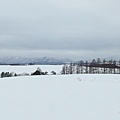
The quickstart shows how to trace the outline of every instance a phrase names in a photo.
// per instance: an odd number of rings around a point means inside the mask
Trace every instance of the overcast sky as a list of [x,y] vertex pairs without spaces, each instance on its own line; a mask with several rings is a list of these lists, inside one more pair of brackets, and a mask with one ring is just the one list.
[[45,57],[43,56],[66,58],[71,58],[74,60],[90,58],[105,57],[116,55],[120,55],[120,0],[19,0],[21,1],[15,0],[0,0],[0,56],[14,56],[37,57]]

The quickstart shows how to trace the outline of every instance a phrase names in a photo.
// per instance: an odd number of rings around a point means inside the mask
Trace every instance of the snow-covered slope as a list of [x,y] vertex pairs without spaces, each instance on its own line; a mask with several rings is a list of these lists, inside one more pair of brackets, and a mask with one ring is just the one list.
[[47,75],[49,76],[30,76],[22,77],[6,78],[0,79],[0,120],[120,120],[120,76],[118,75],[55,75],[57,76],[51,75]]
[[113,60],[120,61],[120,56],[116,55],[111,56],[104,59],[108,60]]
[[20,66],[16,66],[4,65],[0,65],[0,73],[5,72],[13,72],[18,74],[23,73],[27,73],[31,74],[32,73],[36,71],[34,70],[37,70],[38,66],[43,72],[47,71],[50,75],[51,71],[55,71],[58,75],[60,73],[62,69],[62,65],[32,65]]

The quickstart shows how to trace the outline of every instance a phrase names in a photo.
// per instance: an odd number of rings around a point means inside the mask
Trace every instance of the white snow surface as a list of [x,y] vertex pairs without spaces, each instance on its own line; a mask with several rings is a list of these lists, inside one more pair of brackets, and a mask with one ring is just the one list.
[[0,120],[120,120],[120,75],[106,75],[99,75],[93,74],[95,75],[78,74],[80,75],[57,75],[35,76],[23,76],[19,77],[1,78],[0,81]]

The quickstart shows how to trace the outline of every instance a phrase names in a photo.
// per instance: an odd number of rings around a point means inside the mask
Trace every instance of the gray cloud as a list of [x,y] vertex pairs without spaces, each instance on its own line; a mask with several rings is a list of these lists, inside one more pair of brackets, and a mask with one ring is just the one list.
[[[119,8],[120,1],[116,0],[117,1],[111,0],[100,0],[102,1],[94,0],[50,0],[43,0],[45,1],[37,0],[23,0],[19,1],[13,0],[10,1],[6,0],[1,0],[0,3],[0,47],[1,55],[18,55],[22,56],[23,55],[36,56],[45,54],[45,56],[56,56],[66,57],[70,57],[74,59],[78,59],[80,57],[94,57],[98,55],[103,56],[114,54],[119,54],[120,48],[119,50],[120,43],[119,38],[120,40],[120,33],[119,35],[120,27],[120,15],[119,17],[120,6]],[[110,50],[115,51],[110,53]],[[11,53],[7,52],[11,50]],[[57,55],[56,54],[55,50],[57,51]]]

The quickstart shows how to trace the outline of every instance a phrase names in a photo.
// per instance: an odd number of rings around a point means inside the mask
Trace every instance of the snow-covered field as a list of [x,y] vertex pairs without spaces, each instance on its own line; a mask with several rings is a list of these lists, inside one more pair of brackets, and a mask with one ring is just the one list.
[[[35,76],[26,76],[16,77],[4,78],[0,78],[0,120],[120,120],[120,75],[90,75],[80,74],[78,75],[57,75]],[[36,66],[18,66],[20,67],[1,66],[0,69],[1,71],[8,70],[6,71],[23,72],[30,72],[36,70]],[[49,71],[53,70],[57,72],[61,71],[61,66],[44,66],[40,68],[44,71]]]
[[60,73],[62,69],[62,65],[35,65],[21,66],[15,66],[5,65],[1,65],[0,68],[0,73],[5,72],[15,72],[19,74],[24,73],[24,72],[27,73],[31,74],[31,73],[35,72],[35,70],[39,67],[43,72],[47,71],[50,75],[51,71],[55,71],[58,75]]

